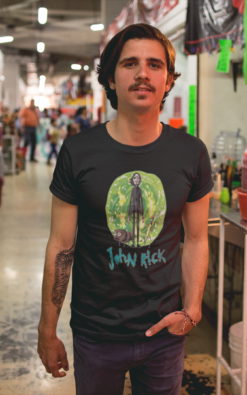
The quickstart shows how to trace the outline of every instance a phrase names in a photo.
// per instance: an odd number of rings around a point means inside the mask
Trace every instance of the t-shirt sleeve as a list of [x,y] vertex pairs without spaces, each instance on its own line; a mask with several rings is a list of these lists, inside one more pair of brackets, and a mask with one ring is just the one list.
[[55,196],[64,201],[68,203],[73,205],[77,205],[76,183],[73,175],[71,159],[70,155],[64,143],[59,153],[55,169],[53,176],[53,179],[50,186],[50,190]]
[[202,147],[201,151],[197,165],[197,170],[195,178],[190,192],[188,197],[187,202],[192,202],[196,201],[200,199],[210,192],[212,189],[214,184],[213,183],[211,175],[211,167],[209,155],[206,147],[204,143],[200,142],[202,143]]

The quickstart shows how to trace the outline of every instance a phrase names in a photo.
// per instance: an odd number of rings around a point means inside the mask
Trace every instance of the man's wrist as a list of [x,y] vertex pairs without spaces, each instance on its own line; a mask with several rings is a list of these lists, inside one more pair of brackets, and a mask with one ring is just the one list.
[[53,338],[56,337],[56,326],[52,326],[41,323],[40,323],[38,327],[38,330],[39,336],[44,336],[49,338]]
[[186,311],[193,320],[198,324],[201,320],[202,316],[201,307],[200,305],[200,308],[193,306],[192,307],[184,305],[183,309],[186,310]]

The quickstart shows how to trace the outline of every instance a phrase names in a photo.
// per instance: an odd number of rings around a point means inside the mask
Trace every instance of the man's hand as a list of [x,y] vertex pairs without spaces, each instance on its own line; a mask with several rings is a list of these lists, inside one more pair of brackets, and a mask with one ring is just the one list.
[[149,337],[153,336],[164,328],[167,327],[168,332],[169,332],[176,335],[186,335],[193,327],[191,323],[189,318],[187,318],[186,323],[186,325],[183,333],[183,329],[185,318],[186,317],[182,314],[174,314],[179,312],[173,312],[164,317],[163,319],[156,324],[151,327],[147,332],[146,330],[146,336]]
[[67,354],[63,342],[56,336],[53,338],[41,335],[40,334],[39,338],[37,351],[43,364],[47,372],[47,373],[51,373],[54,378],[65,377],[66,373],[64,371],[60,372],[59,370],[63,368],[65,371],[69,371],[69,364],[67,358]]

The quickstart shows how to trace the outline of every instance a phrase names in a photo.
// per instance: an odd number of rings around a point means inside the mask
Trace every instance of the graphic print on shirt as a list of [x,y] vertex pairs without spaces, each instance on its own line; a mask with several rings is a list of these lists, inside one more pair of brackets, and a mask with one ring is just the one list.
[[124,174],[115,179],[110,188],[108,193],[106,205],[106,213],[108,226],[113,236],[114,240],[124,247],[126,245],[133,247],[138,247],[149,246],[157,238],[163,227],[166,210],[166,199],[164,189],[161,181],[156,175],[143,172],[144,171],[132,171]]

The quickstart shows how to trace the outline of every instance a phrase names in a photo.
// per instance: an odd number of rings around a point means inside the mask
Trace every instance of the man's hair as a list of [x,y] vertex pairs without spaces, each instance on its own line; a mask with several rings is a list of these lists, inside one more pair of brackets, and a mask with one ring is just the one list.
[[112,107],[117,111],[118,103],[116,90],[111,90],[109,83],[109,79],[114,82],[115,68],[124,45],[129,39],[144,39],[155,40],[161,43],[165,51],[167,64],[167,78],[173,78],[169,91],[164,93],[163,99],[160,104],[160,111],[163,109],[166,98],[175,84],[175,80],[182,74],[175,72],[175,50],[170,41],[156,28],[147,24],[140,23],[138,24],[130,25],[118,33],[109,41],[101,55],[99,64],[97,68],[98,78],[99,83],[104,87],[107,97],[110,101]]

